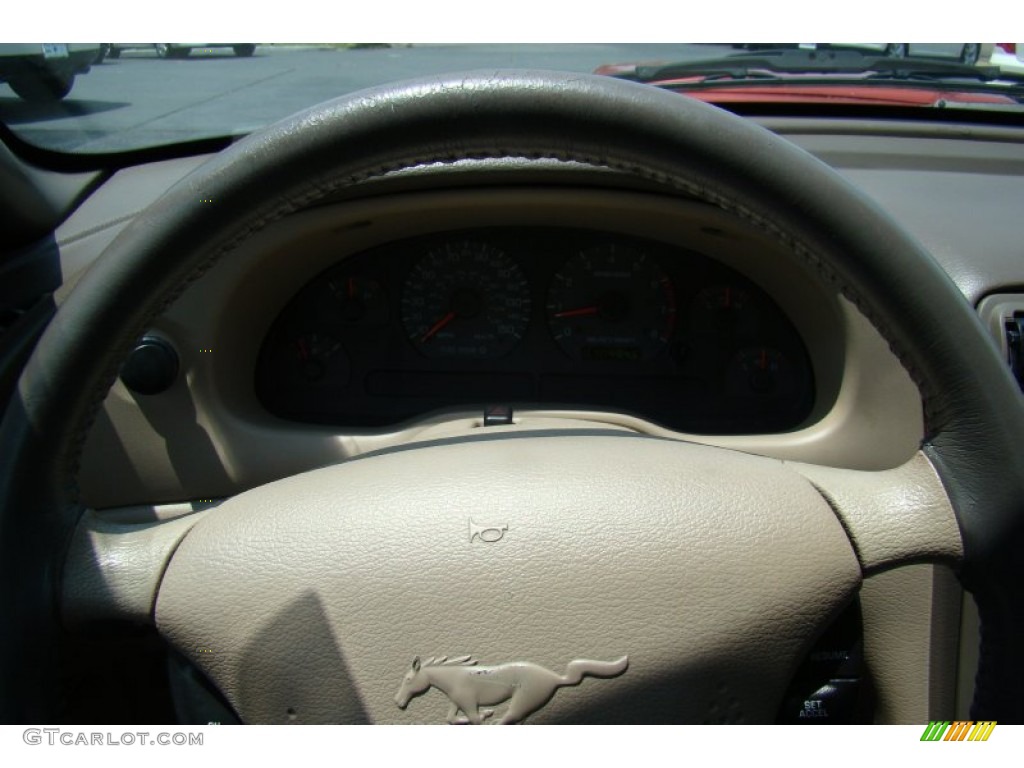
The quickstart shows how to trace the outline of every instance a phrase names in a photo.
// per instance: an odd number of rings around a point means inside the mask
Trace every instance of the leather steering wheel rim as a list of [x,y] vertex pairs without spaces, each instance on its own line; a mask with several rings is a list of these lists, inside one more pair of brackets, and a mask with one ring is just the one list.
[[338,190],[400,169],[477,158],[545,158],[611,168],[654,181],[729,211],[780,240],[860,308],[892,346],[919,387],[925,408],[926,438],[922,448],[939,473],[957,516],[965,550],[958,574],[978,603],[982,626],[981,654],[972,718],[1024,722],[1018,649],[1024,644],[1024,567],[1018,553],[1024,540],[1021,507],[1024,461],[1015,444],[1024,431],[1020,394],[971,306],[933,259],[886,214],[825,165],[767,131],[717,109],[656,89],[605,78],[510,70],[430,78],[365,91],[320,105],[248,137],[203,165],[132,222],[69,295],[36,347],[3,422],[0,445],[5,461],[0,474],[2,611],[23,632],[6,634],[1,642],[5,721],[44,720],[56,684],[27,671],[48,666],[59,644],[59,568],[80,513],[74,478],[85,437],[125,355],[153,318],[216,262],[263,227]]

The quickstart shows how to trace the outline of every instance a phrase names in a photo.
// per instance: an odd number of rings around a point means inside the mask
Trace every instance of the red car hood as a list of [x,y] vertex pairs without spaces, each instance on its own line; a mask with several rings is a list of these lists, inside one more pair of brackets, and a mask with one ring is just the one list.
[[[932,107],[960,104],[982,104],[1015,105],[1020,103],[1009,96],[999,94],[954,90],[925,86],[892,85],[879,82],[863,83],[849,82],[849,76],[845,76],[844,82],[822,83],[821,75],[781,75],[769,82],[734,80],[718,78],[710,82],[702,75],[651,81],[649,84],[679,92],[696,99],[718,104],[739,102],[845,104]],[[637,70],[638,64],[612,64],[599,67],[594,73],[615,76],[630,76]]]

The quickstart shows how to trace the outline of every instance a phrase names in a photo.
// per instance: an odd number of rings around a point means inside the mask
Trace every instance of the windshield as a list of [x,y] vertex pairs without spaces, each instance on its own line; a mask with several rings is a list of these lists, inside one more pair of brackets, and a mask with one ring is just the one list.
[[245,134],[314,104],[371,86],[430,74],[482,68],[524,67],[558,69],[587,73],[608,62],[661,60],[688,54],[688,47],[652,45],[568,45],[318,44],[241,44],[224,47],[196,44],[112,43],[102,61],[76,80],[73,90],[60,101],[42,103],[21,99],[7,87],[0,94],[0,119],[28,142],[68,152],[109,152],[208,137]]
[[741,104],[856,104],[876,107],[997,111],[1024,114],[1024,65],[1011,44],[976,43],[738,44],[456,44],[383,42],[366,44],[267,44],[242,41],[230,43],[0,43],[0,120],[26,142],[49,149],[79,153],[110,153],[209,138],[242,136],[316,103],[378,84],[437,73],[494,68],[540,68],[623,77],[735,109]]

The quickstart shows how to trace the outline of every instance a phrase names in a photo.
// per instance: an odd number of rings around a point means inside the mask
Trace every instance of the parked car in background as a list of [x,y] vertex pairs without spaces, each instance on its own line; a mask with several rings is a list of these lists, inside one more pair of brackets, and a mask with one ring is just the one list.
[[256,49],[255,43],[114,43],[106,44],[108,48],[107,55],[113,59],[119,58],[123,50],[153,50],[158,57],[177,59],[188,57],[194,49],[231,48],[237,57],[251,57]]
[[901,57],[905,56],[955,58],[965,64],[972,65],[986,62],[993,51],[994,45],[982,43],[888,43],[884,44],[854,44],[858,46],[879,47],[889,55]]
[[1018,43],[997,43],[992,54],[990,62],[992,66],[998,66],[1003,73],[1024,74],[1024,44]]
[[1021,78],[1007,70],[938,60],[928,56],[901,56],[897,59],[860,46],[803,44],[794,49],[789,46],[750,50],[717,58],[671,62],[616,63],[599,66],[594,73],[650,84],[714,104],[763,103],[843,104],[869,106],[945,108],[952,106],[977,109],[1018,107],[1021,96]]
[[782,48],[846,48],[878,51],[890,56],[903,57],[955,58],[965,64],[972,65],[986,62],[993,50],[993,44],[973,43],[832,43],[828,44],[818,43],[766,43],[734,44],[734,47],[749,50],[770,50]]
[[59,101],[70,93],[77,74],[87,73],[99,50],[99,44],[69,43],[62,44],[49,43],[45,44],[8,44],[0,47],[0,82],[6,82],[16,94],[26,101],[41,103]]

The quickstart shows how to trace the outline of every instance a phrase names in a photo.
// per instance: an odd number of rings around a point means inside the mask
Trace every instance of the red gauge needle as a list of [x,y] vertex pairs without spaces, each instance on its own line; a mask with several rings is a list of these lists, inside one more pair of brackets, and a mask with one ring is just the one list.
[[595,306],[590,306],[564,311],[554,314],[554,318],[562,318],[580,316],[597,314],[599,311],[599,307]]
[[435,335],[453,320],[455,319],[456,315],[454,311],[450,311],[430,328],[422,337],[420,343],[425,343]]

